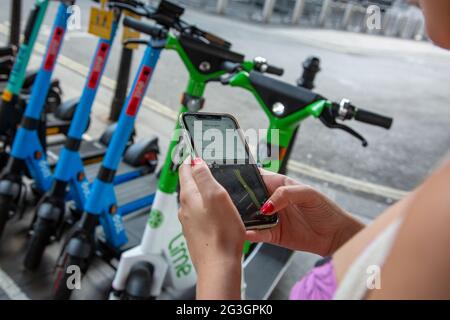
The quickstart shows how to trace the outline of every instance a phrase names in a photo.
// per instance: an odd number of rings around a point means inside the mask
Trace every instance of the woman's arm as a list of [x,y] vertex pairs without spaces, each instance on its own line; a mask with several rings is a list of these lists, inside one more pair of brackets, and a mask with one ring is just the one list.
[[204,266],[204,268],[200,267],[197,273],[198,275],[196,291],[196,298],[199,300],[237,300],[241,299],[241,274],[242,268],[241,259],[241,255],[238,256],[232,259],[228,259],[227,261],[218,261],[210,263]]
[[404,221],[391,252],[382,268],[381,281],[382,290],[374,290],[368,293],[368,299],[417,298],[431,298],[450,297],[450,256],[449,252],[450,240],[450,177],[450,162],[431,176],[422,186],[387,210],[370,225],[360,232],[335,252],[333,256],[333,263],[338,283],[342,280],[351,264],[378,234],[384,230],[389,224],[400,216],[405,216]]
[[395,241],[394,245],[382,269],[381,276],[381,289],[370,291],[368,295],[368,299],[450,299],[450,169],[450,162],[448,164],[436,172],[416,193],[406,209],[408,213]]
[[197,299],[241,299],[241,261],[245,232],[245,228],[239,214],[227,192],[213,177],[206,164],[198,158],[193,161],[192,166],[185,162],[180,168],[180,204],[179,217],[187,243],[190,255],[198,276],[197,287]]
[[400,216],[404,214],[413,195],[413,192],[387,209],[369,225],[356,234],[333,253],[333,262],[336,278],[339,283],[344,277],[348,269],[353,262],[374,239],[390,224]]

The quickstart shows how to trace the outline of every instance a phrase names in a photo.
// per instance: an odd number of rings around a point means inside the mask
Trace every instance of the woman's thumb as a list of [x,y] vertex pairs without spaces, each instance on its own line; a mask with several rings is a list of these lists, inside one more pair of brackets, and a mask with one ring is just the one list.
[[246,240],[255,243],[263,242],[267,243],[271,243],[273,240],[272,230],[268,229],[264,229],[262,230],[250,230],[246,231]]

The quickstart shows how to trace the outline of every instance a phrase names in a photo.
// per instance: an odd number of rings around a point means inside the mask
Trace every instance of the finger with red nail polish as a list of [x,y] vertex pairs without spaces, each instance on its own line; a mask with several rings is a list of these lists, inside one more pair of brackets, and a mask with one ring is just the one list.
[[196,165],[200,164],[202,161],[203,160],[199,157],[197,157],[193,159],[191,163],[191,166],[194,167]]
[[269,200],[264,203],[265,204],[261,207],[260,211],[262,214],[267,215],[273,213],[274,210],[274,206],[271,200]]

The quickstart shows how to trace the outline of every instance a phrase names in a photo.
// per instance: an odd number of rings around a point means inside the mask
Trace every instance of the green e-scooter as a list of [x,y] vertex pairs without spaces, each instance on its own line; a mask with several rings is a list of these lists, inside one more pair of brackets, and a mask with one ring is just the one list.
[[[195,285],[195,274],[177,216],[178,209],[177,192],[178,181],[176,151],[179,140],[179,125],[177,122],[160,176],[157,192],[140,245],[126,251],[122,254],[112,286],[111,299],[144,299],[160,297],[166,293],[171,297],[186,297],[185,293]],[[216,75],[223,84],[242,88],[252,93],[269,120],[267,135],[259,150],[270,150],[265,157],[259,156],[264,167],[275,172],[284,172],[301,122],[309,117],[319,118],[328,128],[344,130],[360,140],[363,146],[367,146],[367,142],[360,134],[336,120],[348,120],[353,119],[389,129],[393,120],[358,108],[345,99],[339,103],[335,103],[305,88],[297,87],[267,76],[262,73],[273,71],[279,75],[281,69],[270,66],[265,59],[259,58],[252,61],[221,61],[220,69],[227,71],[226,75]],[[265,244],[258,244],[248,255],[243,264],[246,284],[246,296],[262,298],[274,285],[291,256],[292,251]],[[168,36],[167,47],[186,54],[179,54],[190,73],[190,79],[187,91],[189,96],[200,97],[203,93],[205,80],[204,72],[212,63],[202,55],[195,55],[185,48],[193,48],[197,50],[202,46],[196,41],[184,42],[182,38]],[[191,107],[189,103],[183,103],[178,113],[200,109]],[[261,263],[268,267],[261,273]],[[215,76],[211,75],[206,81],[213,81]]]

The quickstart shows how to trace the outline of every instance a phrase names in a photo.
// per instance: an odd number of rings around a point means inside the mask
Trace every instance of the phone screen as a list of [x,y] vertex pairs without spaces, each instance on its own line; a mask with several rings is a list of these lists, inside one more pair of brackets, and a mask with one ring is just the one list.
[[195,154],[203,159],[208,165],[215,179],[226,189],[239,212],[247,228],[262,228],[274,225],[277,221],[277,215],[269,216],[262,215],[259,210],[269,196],[259,171],[251,156],[247,145],[234,118],[228,115],[221,114],[187,113],[183,116],[184,126],[188,132]]

